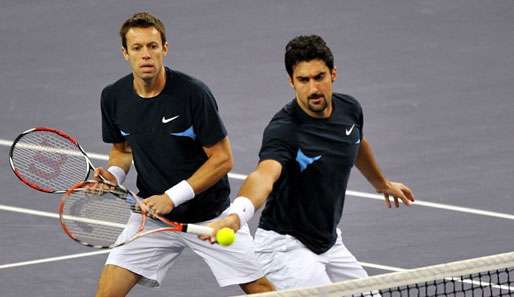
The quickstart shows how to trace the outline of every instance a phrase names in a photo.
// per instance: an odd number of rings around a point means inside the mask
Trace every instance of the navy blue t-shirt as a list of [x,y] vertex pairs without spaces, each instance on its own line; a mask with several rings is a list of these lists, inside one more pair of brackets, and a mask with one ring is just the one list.
[[261,161],[271,159],[280,162],[283,168],[280,178],[276,182],[263,210],[260,220],[259,227],[266,230],[272,230],[278,233],[291,235],[299,240],[308,248],[319,255],[331,248],[337,239],[336,229],[342,214],[347,184],[351,170],[356,160],[362,135],[363,117],[361,106],[355,99],[347,95],[333,93],[333,112],[329,119],[319,119],[311,117],[302,110],[295,100],[289,103],[275,115],[265,129],[259,157]]
[[[137,173],[137,186],[143,198],[162,193],[182,180],[190,177],[208,158],[201,147],[216,144],[228,134],[218,113],[218,108],[214,97],[206,85],[200,81],[183,73],[166,68],[166,84],[161,93],[152,98],[142,98],[134,91],[132,73],[103,89],[101,97],[102,127],[103,141],[109,143],[118,143],[127,141],[131,147],[134,163]],[[166,217],[172,220],[182,222],[198,222],[214,218],[223,212],[230,203],[229,194],[230,190],[227,175],[209,189],[196,195],[195,198],[175,208]]]

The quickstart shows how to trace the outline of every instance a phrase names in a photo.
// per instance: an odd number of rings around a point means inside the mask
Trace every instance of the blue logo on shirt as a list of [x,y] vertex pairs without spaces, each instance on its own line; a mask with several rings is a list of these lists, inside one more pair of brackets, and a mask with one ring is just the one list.
[[194,140],[196,139],[196,135],[193,129],[193,126],[192,126],[186,130],[182,132],[175,133],[171,133],[171,135],[186,137],[188,137]]
[[125,136],[129,136],[130,134],[130,133],[125,132],[122,130],[120,130],[121,135],[125,137]]
[[300,167],[300,171],[302,172],[310,165],[321,158],[321,155],[313,157],[309,157],[304,154],[300,148],[299,148],[296,156],[296,160],[298,163]]

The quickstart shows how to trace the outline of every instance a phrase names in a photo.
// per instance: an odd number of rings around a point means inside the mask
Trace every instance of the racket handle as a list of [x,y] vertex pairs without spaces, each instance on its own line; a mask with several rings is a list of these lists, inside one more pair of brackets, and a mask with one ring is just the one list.
[[213,236],[213,230],[211,227],[199,225],[191,224],[187,224],[186,229],[185,227],[185,232],[192,233],[198,235]]

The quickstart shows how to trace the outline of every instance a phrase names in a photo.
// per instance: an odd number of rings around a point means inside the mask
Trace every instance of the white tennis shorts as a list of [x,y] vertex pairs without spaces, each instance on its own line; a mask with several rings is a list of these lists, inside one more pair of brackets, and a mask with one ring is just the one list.
[[350,279],[368,277],[367,273],[356,259],[344,245],[341,238],[341,231],[337,228],[337,239],[335,244],[326,252],[319,255],[312,252],[293,236],[280,234],[275,232],[258,228],[255,234],[256,253],[259,261],[267,277],[275,286],[278,290],[317,286]]
[[[225,247],[198,239],[197,235],[180,232],[160,232],[142,237],[126,245],[113,249],[108,256],[106,263],[124,268],[142,276],[139,282],[140,285],[155,287],[160,285],[168,270],[186,247],[190,248],[206,262],[221,287],[231,285],[251,282],[265,276],[257,263],[257,259],[254,250],[254,244],[248,226],[244,225],[236,234],[236,240],[232,245]],[[139,226],[140,215],[133,215],[130,219],[128,224],[118,240],[122,240],[130,234],[134,234],[135,230]],[[208,221],[198,224],[207,224]],[[225,212],[220,217],[226,216]],[[147,225],[156,223],[148,222]]]

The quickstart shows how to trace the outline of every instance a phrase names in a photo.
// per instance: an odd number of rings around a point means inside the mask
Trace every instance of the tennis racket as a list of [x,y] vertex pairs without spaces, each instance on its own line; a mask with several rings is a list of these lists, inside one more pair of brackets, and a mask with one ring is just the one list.
[[9,152],[11,168],[20,181],[26,185],[36,190],[48,193],[56,193],[61,194],[78,182],[87,180],[90,174],[95,168],[86,153],[76,140],[62,131],[56,129],[40,127],[30,129],[17,136],[12,145]]
[[[65,192],[60,202],[59,211],[60,223],[66,235],[81,244],[90,247],[102,249],[121,246],[147,235],[159,232],[186,232],[200,235],[213,236],[213,229],[206,226],[173,222],[150,212],[149,208],[135,194],[121,186],[117,186],[100,181],[85,181],[77,184]],[[130,217],[135,214],[141,216],[137,230],[130,234],[125,234],[122,239],[118,240]],[[148,221],[158,221],[160,225],[152,224],[152,228],[147,226]]]

